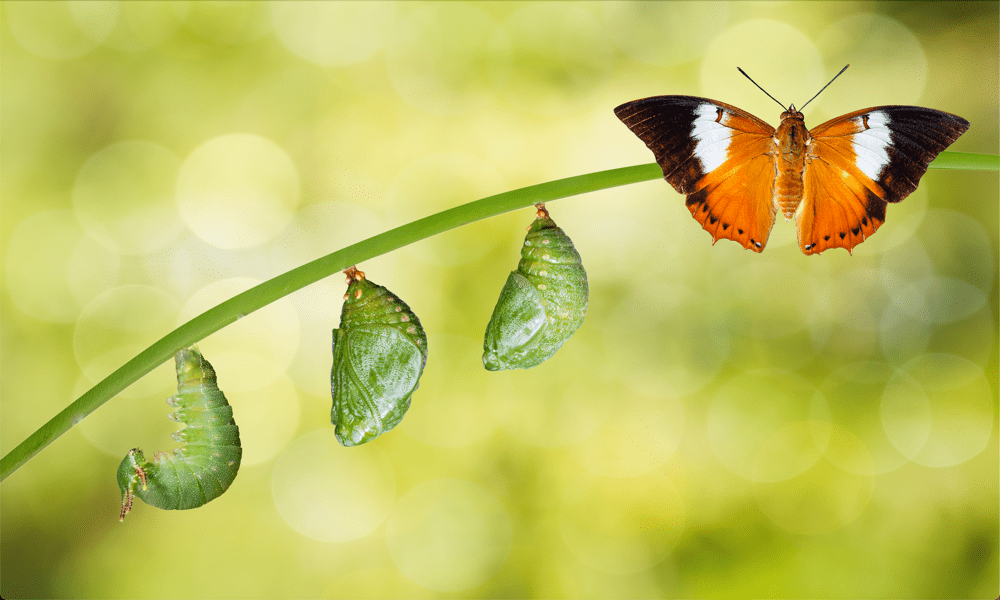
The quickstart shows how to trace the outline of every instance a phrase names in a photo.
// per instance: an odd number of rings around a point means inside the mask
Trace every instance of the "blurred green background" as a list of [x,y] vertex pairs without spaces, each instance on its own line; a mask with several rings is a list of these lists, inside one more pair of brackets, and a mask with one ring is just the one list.
[[[115,469],[128,448],[172,449],[165,400],[176,387],[167,363],[113,399],[7,479],[1,487],[2,597],[148,598],[711,597],[992,598],[998,594],[998,174],[933,170],[853,257],[838,249],[810,258],[797,249],[794,226],[780,219],[760,256],[725,240],[714,247],[669,184],[654,181],[550,203],[551,215],[575,241],[590,276],[591,296],[587,322],[553,359],[532,371],[488,373],[481,366],[482,334],[534,210],[526,209],[442,234],[359,266],[410,304],[428,331],[430,359],[411,409],[398,429],[361,448],[340,448],[329,422],[330,330],[338,325],[344,278],[338,274],[252,314],[200,343],[234,408],[244,447],[244,464],[231,491],[197,511],[159,511],[139,502],[121,525]],[[656,94],[702,95],[736,105],[776,125],[780,109],[735,71],[739,65],[781,102],[802,104],[847,62],[852,68],[806,109],[807,126],[871,105],[918,104],[962,115],[973,125],[951,150],[998,152],[998,3],[532,3],[112,2],[4,3],[0,14],[2,333],[0,449],[5,453],[104,376],[182,322],[263,280],[389,228],[492,193],[597,170],[652,162],[651,153],[612,114],[618,103]]]

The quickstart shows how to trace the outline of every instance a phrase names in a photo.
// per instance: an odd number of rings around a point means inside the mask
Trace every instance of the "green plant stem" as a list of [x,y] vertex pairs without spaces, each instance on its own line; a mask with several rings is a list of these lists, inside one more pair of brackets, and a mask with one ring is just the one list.
[[[662,178],[662,173],[658,165],[652,163],[576,176],[531,186],[477,200],[415,221],[334,252],[264,282],[210,309],[162,337],[89,390],[37,430],[0,460],[0,482],[5,479],[44,448],[108,400],[159,365],[172,358],[178,349],[190,346],[238,319],[327,276],[412,243],[463,225],[535,204],[614,187]],[[944,168],[1000,171],[1000,156],[944,152],[931,164],[931,168]]]
[[1000,171],[1000,156],[994,155],[959,152],[947,151],[942,153],[928,166],[931,168],[946,169]]

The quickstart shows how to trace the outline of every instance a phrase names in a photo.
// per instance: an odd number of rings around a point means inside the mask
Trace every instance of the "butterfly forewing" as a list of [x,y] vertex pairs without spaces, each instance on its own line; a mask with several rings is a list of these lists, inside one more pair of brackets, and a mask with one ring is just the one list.
[[616,108],[615,113],[652,151],[668,182],[680,193],[687,195],[687,205],[692,215],[716,239],[728,238],[758,252],[765,246],[776,212],[773,195],[775,157],[772,152],[774,129],[763,121],[731,105],[703,98],[684,96],[658,96],[626,103]]
[[857,177],[878,196],[889,202],[898,202],[914,191],[931,161],[970,127],[969,121],[945,112],[915,106],[882,106],[857,111],[835,118],[812,129],[810,133],[814,141],[813,154],[832,164],[839,162],[842,167],[853,165],[849,173]]

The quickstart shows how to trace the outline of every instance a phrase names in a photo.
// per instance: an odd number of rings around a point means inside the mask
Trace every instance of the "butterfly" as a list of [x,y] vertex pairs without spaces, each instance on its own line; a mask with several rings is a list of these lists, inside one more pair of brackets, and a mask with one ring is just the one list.
[[792,104],[783,112],[777,130],[762,120],[734,106],[706,98],[687,96],[657,96],[625,103],[615,108],[615,115],[651,149],[667,181],[680,193],[687,196],[686,205],[694,218],[713,236],[713,242],[725,238],[762,253],[779,209],[787,221],[795,217],[799,247],[806,254],[817,254],[831,248],[844,248],[850,252],[884,224],[887,203],[897,203],[914,191],[931,161],[971,126],[968,120],[942,111],[912,106],[879,106],[849,113],[807,130],[802,113]]

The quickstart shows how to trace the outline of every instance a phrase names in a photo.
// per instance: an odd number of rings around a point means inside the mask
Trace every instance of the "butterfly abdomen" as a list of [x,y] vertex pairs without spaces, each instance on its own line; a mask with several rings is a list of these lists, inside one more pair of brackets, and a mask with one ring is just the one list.
[[788,221],[793,217],[803,198],[803,179],[809,133],[800,112],[787,112],[782,115],[782,122],[775,133],[777,144],[777,156],[774,191],[774,202]]

